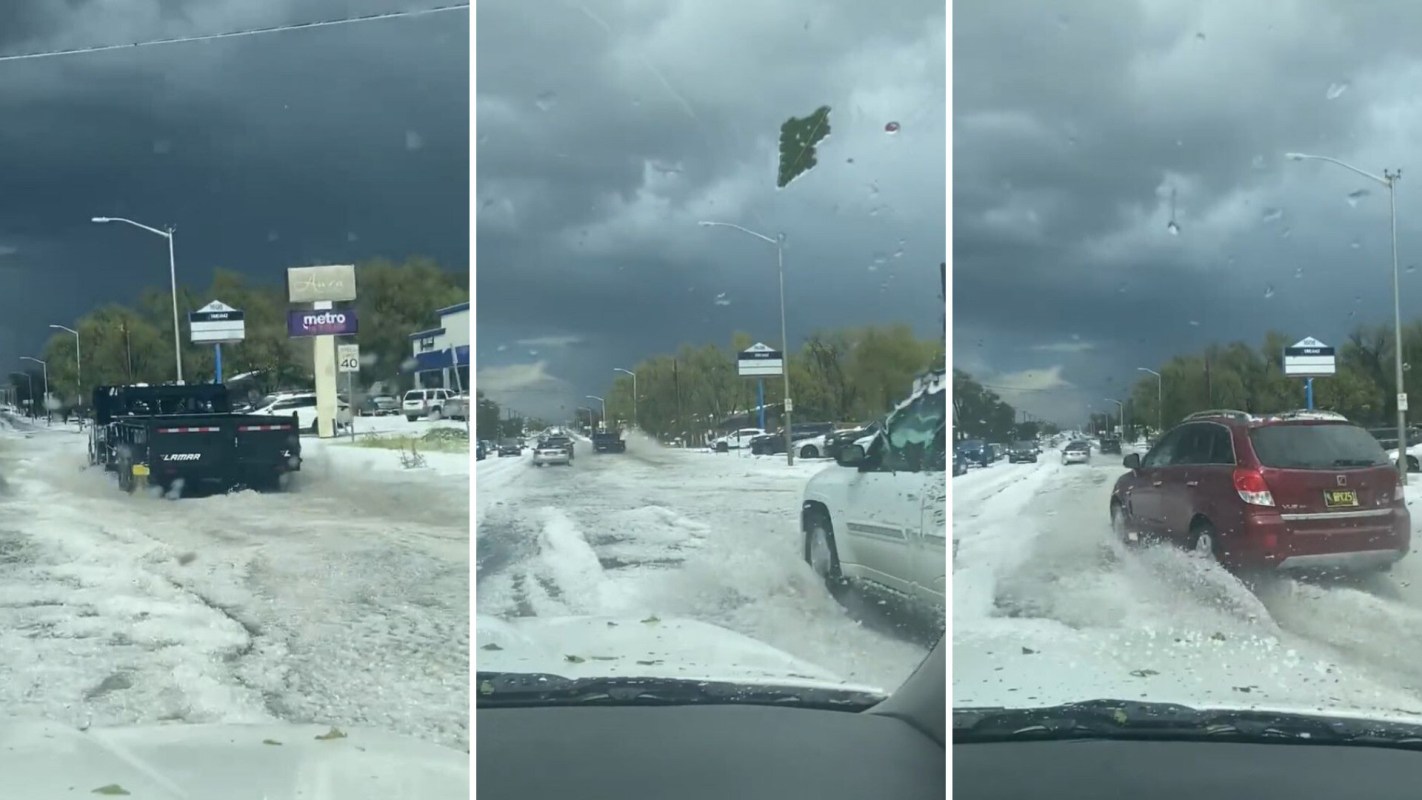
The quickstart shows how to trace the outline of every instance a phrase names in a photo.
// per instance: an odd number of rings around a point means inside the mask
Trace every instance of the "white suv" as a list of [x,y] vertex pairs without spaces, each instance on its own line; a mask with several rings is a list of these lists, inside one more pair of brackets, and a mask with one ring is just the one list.
[[939,370],[917,380],[913,394],[886,417],[882,431],[843,448],[835,457],[839,466],[822,469],[806,484],[801,513],[804,558],[837,598],[852,584],[903,602],[927,616],[942,621],[945,615],[946,567],[946,452],[945,448],[946,384],[943,371]]
[[454,392],[447,389],[438,388],[434,389],[418,389],[407,391],[402,398],[401,411],[411,423],[422,417],[431,416],[442,416],[445,404],[454,396]]
[[717,452],[726,452],[732,449],[748,448],[752,439],[756,437],[765,435],[766,431],[760,428],[742,428],[715,440],[712,444],[712,448]]

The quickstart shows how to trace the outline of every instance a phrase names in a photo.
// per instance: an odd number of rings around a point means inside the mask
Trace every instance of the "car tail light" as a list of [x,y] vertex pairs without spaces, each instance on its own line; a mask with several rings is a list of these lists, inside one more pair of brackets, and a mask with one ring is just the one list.
[[1246,469],[1236,469],[1233,475],[1234,486],[1240,498],[1248,504],[1262,506],[1275,506],[1275,502],[1268,485],[1259,471]]

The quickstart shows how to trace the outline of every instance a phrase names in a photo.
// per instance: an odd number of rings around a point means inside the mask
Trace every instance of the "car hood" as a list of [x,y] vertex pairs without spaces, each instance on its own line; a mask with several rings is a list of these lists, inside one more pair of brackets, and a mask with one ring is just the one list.
[[848,682],[827,670],[764,643],[721,627],[691,619],[646,617],[598,617],[520,618],[512,621],[480,616],[476,621],[476,667],[479,672],[551,673],[571,679],[613,676],[715,681],[757,685],[791,685],[812,688],[885,693],[883,688]]
[[0,721],[0,774],[4,774],[5,796],[32,798],[109,795],[162,799],[199,797],[209,800],[268,797],[353,800],[410,797],[435,799],[469,797],[469,752],[447,748],[374,729],[334,729],[327,726],[275,724],[164,724],[138,727],[77,729],[49,721]]
[[1133,637],[1074,629],[1044,619],[999,619],[955,622],[952,672],[954,708],[1038,708],[1097,699],[1125,699],[1156,703],[1175,703],[1201,709],[1270,711],[1328,716],[1342,716],[1422,724],[1422,711],[1413,695],[1376,682],[1361,673],[1293,649],[1266,635],[1150,635],[1147,631]]

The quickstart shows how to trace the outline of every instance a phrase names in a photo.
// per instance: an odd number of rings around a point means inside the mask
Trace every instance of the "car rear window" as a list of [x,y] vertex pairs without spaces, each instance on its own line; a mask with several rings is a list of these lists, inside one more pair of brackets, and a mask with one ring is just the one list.
[[404,396],[406,400],[420,400],[424,399],[424,394],[423,390],[412,390],[407,392]]
[[1385,466],[1389,463],[1387,455],[1377,440],[1366,431],[1356,426],[1340,424],[1285,424],[1265,426],[1251,429],[1248,433],[1256,455],[1263,466],[1284,469],[1304,469],[1329,470],[1353,467],[1370,467]]

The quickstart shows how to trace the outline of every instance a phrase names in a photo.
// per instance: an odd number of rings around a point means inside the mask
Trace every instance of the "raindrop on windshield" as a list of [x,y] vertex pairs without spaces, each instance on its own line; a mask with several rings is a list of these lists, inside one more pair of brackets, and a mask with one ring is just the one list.
[[422,136],[418,132],[408,129],[405,133],[405,146],[407,150],[415,151],[422,148],[424,143]]
[[1281,232],[1281,238],[1289,238],[1292,233],[1292,227],[1285,227]]
[[161,155],[171,152],[172,145],[171,140],[161,139],[154,141],[152,147],[153,153]]
[[1362,245],[1360,239],[1354,238],[1350,244],[1350,249],[1360,249]]
[[1267,285],[1264,297],[1266,300],[1272,298],[1275,293],[1275,288],[1271,285]]
[[501,344],[496,348],[498,352],[501,352],[506,351],[508,346],[505,344]]
[[1343,95],[1350,87],[1350,82],[1344,81],[1330,84],[1325,97],[1329,100],[1333,100]]
[[1167,224],[1167,229],[1171,235],[1179,236],[1180,229],[1177,223],[1173,219]]
[[1302,267],[1297,267],[1294,276],[1297,280],[1298,279],[1303,277],[1304,271]]
[[277,231],[272,230],[267,233],[267,242],[274,242],[279,239],[279,235]]
[[[548,111],[552,109],[556,103],[557,99],[556,92],[548,91],[539,94],[535,100],[535,105],[542,111]],[[637,101],[633,101],[635,106]]]
[[884,128],[885,132],[891,135],[900,132],[900,122],[892,121],[885,124]]
[[1417,265],[1409,265],[1405,268],[1405,272],[1409,273],[1414,273],[1417,269]]
[[1369,196],[1372,193],[1367,189],[1360,189],[1347,194],[1347,201],[1351,207],[1357,207],[1361,200]]
[[1283,215],[1282,209],[1278,208],[1269,208],[1264,211],[1263,218],[1263,222],[1271,222],[1281,219]]
[[1195,320],[1190,320],[1189,324],[1194,327],[1199,327],[1201,323]]
[[1263,155],[1257,155],[1252,158],[1251,163],[1252,168],[1259,170],[1266,169],[1267,166],[1266,161]]
[[1196,40],[1202,42],[1206,40],[1206,34],[1203,32],[1197,32],[1195,36]]
[[358,240],[358,235],[354,232],[348,231],[346,235],[347,242],[354,242]]

